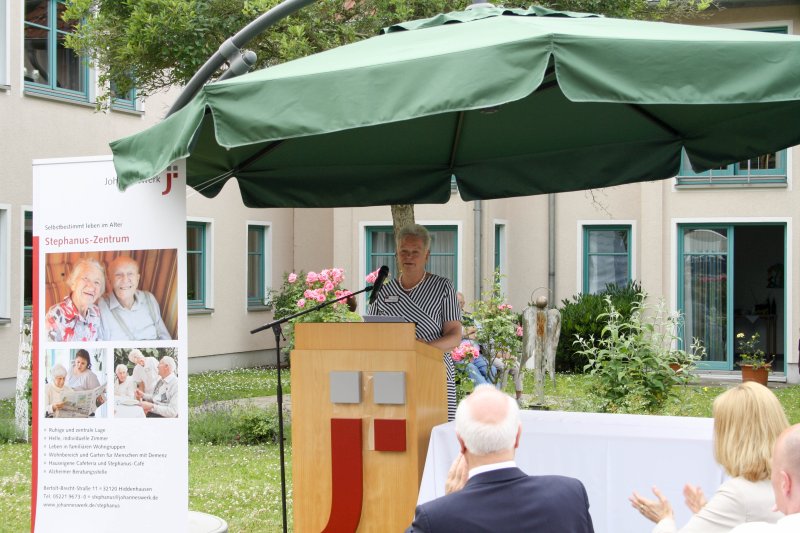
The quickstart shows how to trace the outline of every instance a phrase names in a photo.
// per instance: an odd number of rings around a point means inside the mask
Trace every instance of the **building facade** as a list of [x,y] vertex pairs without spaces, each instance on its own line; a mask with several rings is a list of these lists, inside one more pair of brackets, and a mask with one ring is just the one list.
[[[776,359],[772,379],[800,382],[797,348],[800,337],[800,312],[795,281],[799,274],[796,220],[800,198],[792,185],[797,166],[797,147],[700,174],[693,174],[687,163],[677,178],[590,191],[477,202],[462,202],[455,191],[447,205],[417,205],[415,218],[434,232],[430,270],[449,277],[469,301],[478,298],[495,268],[501,269],[508,301],[521,311],[535,295],[548,294],[552,303],[614,283],[638,280],[652,299],[664,298],[669,308],[685,314],[685,338],[701,338],[709,354],[702,371],[736,375],[736,333],[759,333],[763,348]],[[365,275],[384,263],[393,268],[390,207],[323,209],[250,209],[243,207],[233,180],[212,200],[188,189],[187,245],[190,371],[275,363],[272,333],[248,334],[251,329],[270,320],[269,289],[280,285],[284,272],[340,267],[347,271],[347,285],[352,291],[363,287]],[[109,112],[95,112],[94,99],[100,90],[89,67],[59,46],[59,33],[69,29],[57,25],[58,0],[0,0],[0,119],[7,132],[0,144],[0,385],[0,397],[14,393],[20,325],[29,311],[30,293],[31,162],[35,159],[109,154],[108,142],[144,129],[162,119],[175,94],[158,95],[140,103],[133,94],[121,96]],[[793,34],[800,32],[800,2],[730,2],[696,23]],[[91,210],[91,193],[85,205],[70,208]]]

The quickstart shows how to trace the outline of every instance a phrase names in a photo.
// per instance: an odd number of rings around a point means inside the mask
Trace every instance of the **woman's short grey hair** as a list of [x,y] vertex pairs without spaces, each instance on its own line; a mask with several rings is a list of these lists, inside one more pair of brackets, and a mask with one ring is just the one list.
[[[459,404],[456,412],[455,421],[456,433],[462,438],[467,449],[475,455],[485,455],[514,448],[518,431],[520,426],[519,409],[517,403],[509,396],[505,395],[507,400],[507,410],[506,417],[497,424],[490,424],[476,421],[473,417],[470,406],[473,402],[466,399]],[[479,391],[483,388],[490,387],[494,390],[494,386],[486,384],[476,387],[472,394]]]
[[121,372],[128,373],[128,368],[126,365],[122,364],[118,364],[115,369],[115,374]]
[[396,242],[399,244],[405,237],[414,237],[422,240],[425,250],[429,250],[431,243],[431,237],[429,232],[424,226],[417,224],[405,226],[399,229],[396,238]]
[[54,379],[58,377],[67,377],[67,370],[62,364],[58,363],[53,366],[51,370],[51,374]]
[[73,266],[67,279],[67,283],[71,290],[77,281],[82,272],[86,268],[96,268],[101,274],[102,281],[101,294],[105,293],[106,287],[106,280],[105,269],[102,263],[95,259],[91,258],[80,258]]
[[170,356],[163,356],[160,361],[165,363],[170,369],[171,373],[175,373],[176,371],[176,363],[174,359]]

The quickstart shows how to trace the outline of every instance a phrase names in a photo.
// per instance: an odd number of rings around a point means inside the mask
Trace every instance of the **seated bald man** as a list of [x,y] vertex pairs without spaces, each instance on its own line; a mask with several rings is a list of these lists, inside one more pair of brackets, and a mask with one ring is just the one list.
[[731,533],[795,533],[800,532],[800,424],[796,424],[784,430],[775,443],[771,466],[771,480],[776,502],[775,509],[787,515],[774,524],[763,522],[753,522],[742,524],[733,529]]
[[140,279],[139,264],[128,255],[121,255],[112,260],[107,269],[111,291],[98,301],[102,320],[105,340],[170,340],[171,336],[163,321],[158,302],[152,293],[138,289]]
[[587,493],[582,483],[577,479],[560,476],[529,476],[515,466],[514,457],[522,433],[518,406],[512,398],[490,385],[480,385],[458,405],[455,420],[456,434],[461,447],[461,453],[450,470],[446,484],[446,495],[417,507],[414,521],[405,533],[421,533],[455,532],[464,533],[482,532],[527,533],[536,532],[559,533],[594,533]]

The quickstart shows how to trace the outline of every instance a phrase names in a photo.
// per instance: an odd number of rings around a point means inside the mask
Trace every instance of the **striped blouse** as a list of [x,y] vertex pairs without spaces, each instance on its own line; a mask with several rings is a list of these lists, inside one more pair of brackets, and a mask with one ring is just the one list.
[[421,340],[429,342],[442,337],[444,324],[449,321],[461,321],[461,311],[458,305],[455,289],[449,280],[440,276],[428,273],[425,278],[419,285],[409,292],[404,291],[397,279],[393,279],[384,285],[378,294],[377,299],[369,308],[369,313],[373,315],[400,316],[416,324],[416,337]]

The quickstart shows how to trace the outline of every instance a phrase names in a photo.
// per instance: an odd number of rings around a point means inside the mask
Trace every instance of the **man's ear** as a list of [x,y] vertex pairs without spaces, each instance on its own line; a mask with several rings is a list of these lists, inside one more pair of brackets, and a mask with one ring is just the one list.
[[456,436],[460,446],[460,450],[461,454],[464,454],[467,450],[465,444],[463,440],[456,432]]
[[514,447],[516,450],[519,446],[519,444],[521,436],[521,423],[518,427],[518,430],[516,436]]
[[782,470],[779,472],[780,480],[780,488],[782,493],[787,497],[791,495],[793,488],[793,481],[790,475],[786,471]]

